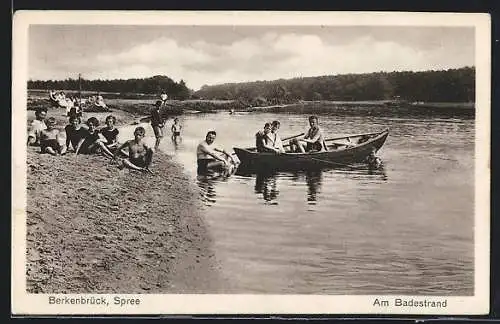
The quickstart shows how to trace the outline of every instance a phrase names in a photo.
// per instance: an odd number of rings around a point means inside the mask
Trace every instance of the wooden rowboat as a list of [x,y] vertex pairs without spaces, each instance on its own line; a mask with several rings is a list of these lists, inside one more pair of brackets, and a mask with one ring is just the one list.
[[303,169],[314,168],[337,167],[346,166],[350,164],[364,162],[372,150],[378,151],[382,147],[386,140],[389,133],[388,129],[379,132],[354,135],[328,139],[324,141],[328,149],[326,151],[307,153],[284,153],[280,154],[272,153],[258,153],[255,148],[234,148],[235,153],[241,162],[242,167],[246,167],[262,169]]

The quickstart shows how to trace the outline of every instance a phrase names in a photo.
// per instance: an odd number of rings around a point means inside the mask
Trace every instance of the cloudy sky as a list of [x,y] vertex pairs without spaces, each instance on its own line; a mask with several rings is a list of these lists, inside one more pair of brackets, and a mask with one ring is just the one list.
[[79,72],[86,79],[142,78],[160,74],[169,76],[176,81],[184,80],[190,88],[196,90],[207,84],[325,75],[385,71],[444,69],[474,65],[474,28],[456,27],[416,27],[282,26],[234,26],[107,26],[85,25],[31,25],[29,31],[29,78],[35,80],[77,78]]

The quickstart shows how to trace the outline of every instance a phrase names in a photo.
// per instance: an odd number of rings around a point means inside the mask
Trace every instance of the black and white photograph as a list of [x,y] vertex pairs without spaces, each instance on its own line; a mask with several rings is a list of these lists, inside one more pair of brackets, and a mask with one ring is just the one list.
[[488,15],[441,13],[235,12],[183,12],[28,11],[15,13],[13,29],[13,222],[12,309],[14,314],[485,314],[489,311],[490,22]]

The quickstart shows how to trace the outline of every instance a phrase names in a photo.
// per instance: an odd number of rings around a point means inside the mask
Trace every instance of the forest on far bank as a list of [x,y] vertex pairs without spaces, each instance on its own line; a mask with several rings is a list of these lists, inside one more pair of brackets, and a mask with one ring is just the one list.
[[77,90],[109,92],[118,93],[124,96],[135,94],[159,94],[164,91],[172,99],[182,100],[189,99],[236,100],[245,105],[261,105],[293,103],[303,100],[356,101],[397,100],[412,102],[473,102],[475,98],[475,67],[464,67],[464,68],[433,71],[413,72],[409,71],[399,72],[381,72],[358,74],[333,75],[264,81],[259,81],[213,85],[204,85],[200,90],[193,92],[183,80],[176,82],[167,76],[159,75],[149,78],[138,79],[98,80],[77,79],[55,80],[28,80],[28,89],[55,90]]
[[412,102],[473,102],[475,98],[475,67],[465,67],[463,68],[438,71],[412,72],[381,72],[361,74],[350,74],[286,79],[240,83],[232,83],[208,86],[204,86],[198,91],[194,93],[195,97],[206,99],[226,99],[256,101],[255,104],[260,104],[265,102],[275,104],[287,103],[302,100],[358,101],[389,100],[402,100]]

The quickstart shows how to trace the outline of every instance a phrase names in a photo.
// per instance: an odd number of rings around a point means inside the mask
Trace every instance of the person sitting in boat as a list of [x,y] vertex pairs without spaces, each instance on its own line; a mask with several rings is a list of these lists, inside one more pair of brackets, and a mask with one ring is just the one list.
[[271,123],[265,123],[264,128],[263,130],[259,131],[255,134],[256,142],[256,147],[258,152],[264,152],[279,153],[279,150],[275,148],[271,145],[271,140],[268,134],[270,134],[271,130]]
[[324,151],[325,147],[324,138],[321,129],[319,128],[318,119],[316,116],[310,116],[309,121],[310,127],[302,139],[293,139],[290,141],[290,145],[292,152],[298,152],[302,153]]
[[271,124],[271,131],[266,135],[269,139],[270,143],[269,144],[274,148],[278,150],[278,153],[283,153],[285,152],[282,141],[278,133],[278,131],[280,127],[280,123],[278,120],[274,120]]
[[[197,170],[198,174],[205,174],[211,169],[218,169],[223,168],[227,169],[229,166],[229,159],[232,163],[236,163],[235,162],[231,155],[224,150],[225,149],[216,148],[214,144],[216,137],[216,132],[212,130],[207,132],[206,139],[199,144],[196,151],[197,157]],[[219,153],[223,153],[228,159],[223,158]]]

